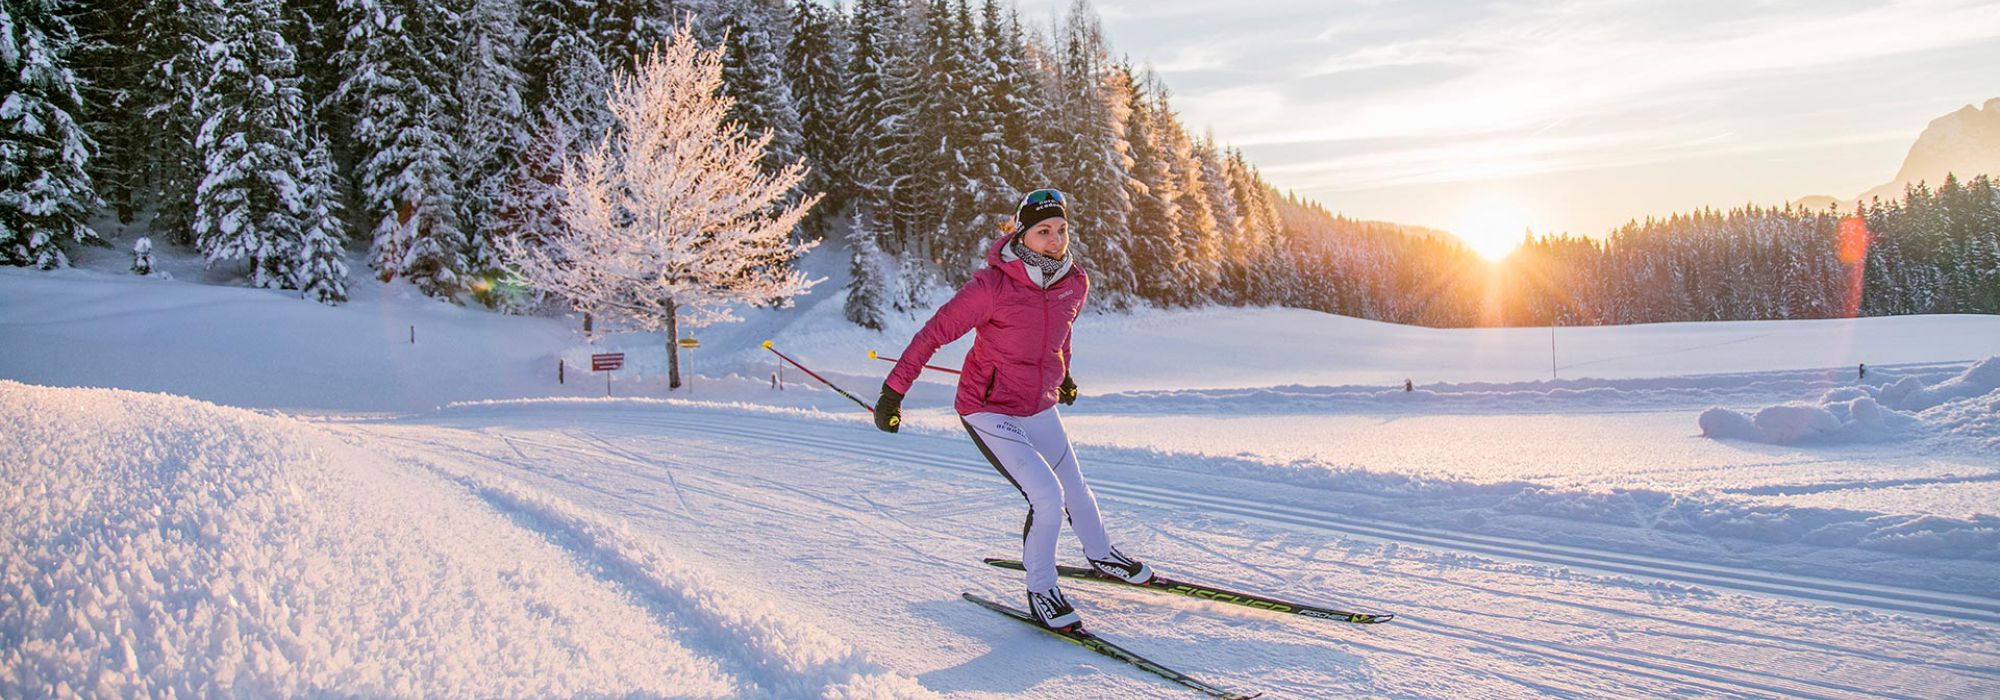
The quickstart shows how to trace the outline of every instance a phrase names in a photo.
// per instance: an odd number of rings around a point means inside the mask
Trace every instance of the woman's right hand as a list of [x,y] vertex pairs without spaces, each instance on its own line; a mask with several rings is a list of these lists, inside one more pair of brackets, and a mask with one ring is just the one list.
[[876,427],[885,432],[893,433],[898,432],[900,423],[900,405],[904,395],[892,389],[885,383],[882,388],[880,397],[874,407],[874,418]]

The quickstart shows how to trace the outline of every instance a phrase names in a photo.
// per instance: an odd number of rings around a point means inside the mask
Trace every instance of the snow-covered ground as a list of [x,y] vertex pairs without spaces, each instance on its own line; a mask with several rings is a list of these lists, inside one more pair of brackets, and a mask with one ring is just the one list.
[[[1016,600],[1019,577],[977,561],[1018,552],[1020,497],[980,459],[949,412],[950,376],[931,372],[911,395],[903,434],[879,434],[852,403],[788,370],[778,391],[764,338],[868,399],[888,366],[920,318],[876,334],[839,321],[837,279],[796,308],[701,332],[692,391],[666,392],[657,334],[582,340],[570,320],[507,317],[429,302],[391,285],[357,284],[355,303],[331,309],[273,292],[78,270],[0,272],[0,542],[0,696],[249,695],[807,697],[1177,697],[1186,691],[960,602],[963,590]],[[1202,679],[1281,697],[2000,697],[2000,360],[2000,317],[1964,316],[1550,329],[1431,330],[1279,309],[1216,309],[1086,317],[1078,326],[1076,375],[1085,395],[1065,416],[1120,546],[1177,576],[1399,616],[1384,626],[1336,625],[1080,583],[1069,594],[1095,630]],[[612,384],[577,368],[606,349],[630,353]],[[933,361],[956,366],[964,341]]]

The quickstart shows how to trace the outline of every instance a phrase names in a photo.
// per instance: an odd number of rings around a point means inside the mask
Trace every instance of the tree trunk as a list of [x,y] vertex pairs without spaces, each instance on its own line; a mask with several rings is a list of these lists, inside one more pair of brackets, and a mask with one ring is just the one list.
[[669,357],[669,379],[670,389],[677,389],[682,386],[678,356],[677,304],[670,299],[664,303],[667,310],[668,320],[666,338],[666,347]]

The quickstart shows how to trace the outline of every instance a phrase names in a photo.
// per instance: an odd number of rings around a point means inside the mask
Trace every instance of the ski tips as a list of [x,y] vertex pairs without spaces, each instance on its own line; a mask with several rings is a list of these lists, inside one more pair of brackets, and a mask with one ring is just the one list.
[[878,354],[876,350],[872,349],[868,351],[868,359],[878,359]]
[[771,349],[773,346],[773,341],[768,339],[761,344],[761,346],[766,349]]

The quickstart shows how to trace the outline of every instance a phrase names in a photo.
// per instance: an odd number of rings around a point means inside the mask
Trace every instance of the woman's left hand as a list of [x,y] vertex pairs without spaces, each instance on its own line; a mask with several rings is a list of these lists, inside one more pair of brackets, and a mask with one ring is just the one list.
[[1070,376],[1066,375],[1058,389],[1058,397],[1060,402],[1064,405],[1073,405],[1078,397],[1078,388],[1076,384]]

